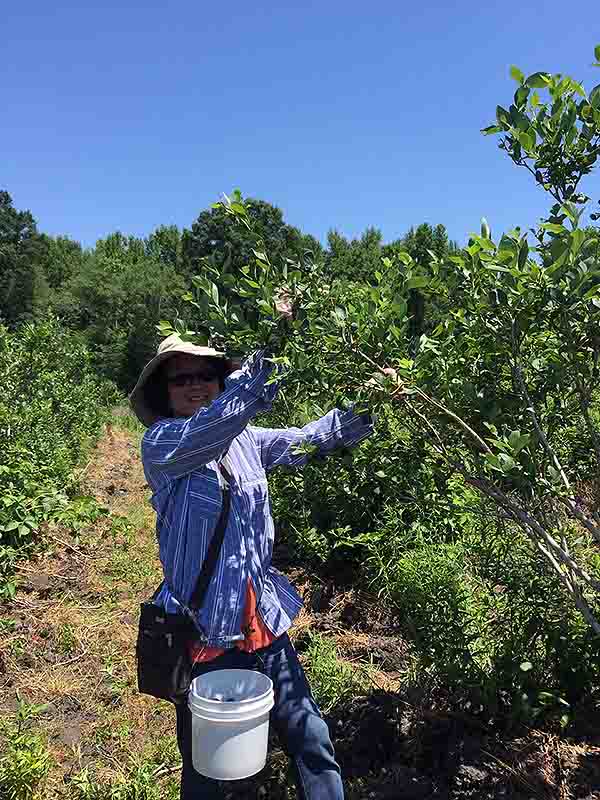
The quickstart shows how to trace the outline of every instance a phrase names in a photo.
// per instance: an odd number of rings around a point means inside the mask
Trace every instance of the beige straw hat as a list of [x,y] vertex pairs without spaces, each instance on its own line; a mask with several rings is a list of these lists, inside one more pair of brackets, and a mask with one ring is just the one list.
[[226,371],[231,371],[234,366],[224,353],[207,346],[199,346],[182,340],[178,334],[172,334],[161,342],[154,357],[144,367],[136,384],[129,397],[132,408],[139,420],[148,427],[158,420],[159,416],[148,401],[145,391],[148,381],[162,363],[178,353],[214,358],[222,358],[226,360]]

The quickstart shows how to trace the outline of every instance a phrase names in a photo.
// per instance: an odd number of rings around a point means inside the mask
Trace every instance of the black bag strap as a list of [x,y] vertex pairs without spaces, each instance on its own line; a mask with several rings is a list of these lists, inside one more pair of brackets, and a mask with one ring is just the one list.
[[189,601],[188,608],[195,610],[201,607],[218,559],[222,546],[229,515],[231,499],[230,481],[231,477],[229,473],[222,463],[218,462],[218,467],[225,481],[222,497],[222,507],[220,516],[209,545],[208,551],[196,584]]

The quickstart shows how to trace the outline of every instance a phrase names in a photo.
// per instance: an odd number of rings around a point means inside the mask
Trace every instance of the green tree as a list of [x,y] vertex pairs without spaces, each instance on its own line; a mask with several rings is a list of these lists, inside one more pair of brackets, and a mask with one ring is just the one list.
[[[188,276],[203,272],[206,259],[220,272],[225,269],[236,275],[253,257],[255,242],[246,229],[232,223],[231,219],[220,204],[208,210],[202,211],[190,229],[183,232],[183,258]],[[302,233],[299,229],[284,222],[282,210],[261,199],[248,199],[246,204],[253,229],[266,244],[273,262],[280,264],[287,258],[303,261],[307,253],[319,255],[322,249],[319,243],[314,237]]]
[[41,233],[41,265],[46,282],[51,290],[59,289],[81,270],[85,255],[80,243],[65,236],[52,237]]
[[162,225],[158,227],[146,240],[145,246],[146,250],[146,255],[153,260],[165,265],[168,265],[179,271],[183,271],[183,258],[182,235],[176,225],[166,226]]
[[83,331],[93,350],[99,371],[116,382],[124,390],[131,389],[138,374],[155,349],[157,340],[156,325],[164,315],[177,315],[182,295],[186,287],[184,279],[177,271],[173,262],[177,249],[177,240],[172,229],[162,228],[146,240],[124,235],[118,232],[98,241],[95,248],[82,263],[80,271],[74,274],[54,304],[54,309],[72,328]]
[[[509,112],[498,108],[497,123],[485,132],[503,134],[503,147],[518,164],[527,167],[556,202],[538,228],[533,244],[518,228],[494,241],[486,221],[463,252],[439,257],[432,252],[427,269],[404,250],[384,259],[372,285],[363,287],[313,272],[310,277],[299,268],[291,268],[285,279],[296,310],[274,362],[295,370],[294,399],[349,395],[373,406],[373,393],[364,389],[368,369],[376,369],[382,390],[379,402],[387,405],[392,398],[404,397],[405,418],[417,436],[426,433],[430,446],[444,464],[488,500],[529,538],[541,574],[548,568],[593,630],[599,634],[600,579],[593,550],[600,542],[600,517],[574,489],[587,472],[588,458],[565,461],[565,433],[577,427],[576,402],[587,429],[589,448],[600,456],[598,424],[589,407],[600,386],[600,351],[598,257],[600,250],[598,229],[586,233],[579,223],[588,198],[578,186],[600,155],[600,86],[587,93],[578,83],[559,74],[537,73],[526,78],[519,73],[519,87]],[[256,304],[258,320],[239,314],[233,302],[222,303],[209,275],[198,284],[205,297],[209,334],[224,335],[232,348],[246,350],[280,334],[277,318],[277,275],[264,243],[257,232],[254,259],[235,292]],[[408,357],[410,322],[407,299],[414,288],[439,301],[445,312],[430,337],[423,334],[415,358]],[[246,230],[252,230],[250,216],[239,195],[221,207]],[[392,364],[408,385],[399,385],[384,370]],[[490,383],[496,388],[495,402],[487,402]],[[545,89],[549,99],[542,99],[534,88]]]
[[325,273],[332,278],[360,282],[372,282],[375,272],[381,268],[382,246],[382,234],[376,227],[368,227],[359,239],[348,240],[336,230],[328,231],[328,246],[325,256]]
[[47,301],[47,286],[41,266],[44,255],[43,239],[38,233],[35,220],[30,211],[19,211],[14,208],[10,193],[0,190],[0,316],[7,324],[12,325],[19,321],[34,316],[37,309]]

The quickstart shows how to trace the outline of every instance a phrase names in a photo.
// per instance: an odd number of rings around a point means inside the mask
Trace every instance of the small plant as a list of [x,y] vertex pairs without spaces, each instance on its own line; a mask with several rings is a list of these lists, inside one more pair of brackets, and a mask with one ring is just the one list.
[[77,639],[73,630],[73,626],[67,623],[68,624],[61,625],[57,634],[57,643],[60,649],[65,653],[72,652],[77,647]]
[[110,426],[126,431],[135,435],[136,435],[140,440],[146,428],[141,424],[135,415],[126,407],[119,407],[113,411],[113,414],[110,421]]
[[12,618],[8,617],[0,618],[0,634],[5,633],[9,633],[13,631],[16,626],[16,621]]
[[29,703],[17,695],[18,705],[14,720],[0,723],[0,731],[4,739],[5,754],[0,757],[0,796],[5,800],[33,800],[46,779],[50,766],[50,756],[42,739],[29,729],[30,722],[38,714],[44,710],[46,706],[37,706]]
[[100,517],[108,515],[109,511],[107,507],[100,505],[94,497],[88,496],[80,496],[74,498],[66,504],[60,512],[56,514],[55,519],[67,527],[73,532],[78,532],[83,528],[96,522]]
[[365,667],[358,668],[340,660],[334,642],[325,638],[319,634],[310,633],[310,641],[306,654],[307,666],[306,670],[313,694],[318,705],[324,713],[328,713],[336,706],[346,699],[359,694],[364,694],[368,687],[368,674]]
[[131,770],[125,775],[119,776],[116,780],[106,784],[97,783],[90,774],[89,770],[85,768],[72,778],[69,783],[70,797],[74,800],[162,800],[161,787],[157,781],[156,768],[149,764],[133,764]]

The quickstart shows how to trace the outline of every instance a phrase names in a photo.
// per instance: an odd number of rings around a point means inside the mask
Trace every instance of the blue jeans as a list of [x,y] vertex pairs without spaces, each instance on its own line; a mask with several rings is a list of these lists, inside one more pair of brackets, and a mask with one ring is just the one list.
[[[312,697],[306,677],[288,635],[284,634],[269,646],[253,653],[245,653],[233,647],[215,660],[195,665],[193,677],[218,669],[236,668],[257,670],[267,675],[273,682],[275,704],[271,714],[271,723],[277,732],[283,747],[295,767],[297,791],[300,800],[343,800],[344,796],[339,766],[336,761],[327,725]],[[202,776],[193,769],[192,759],[191,714],[186,704],[177,705],[177,739],[183,762],[180,800],[218,800],[224,796],[218,781]]]

